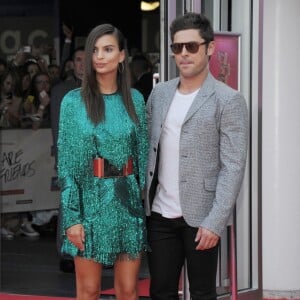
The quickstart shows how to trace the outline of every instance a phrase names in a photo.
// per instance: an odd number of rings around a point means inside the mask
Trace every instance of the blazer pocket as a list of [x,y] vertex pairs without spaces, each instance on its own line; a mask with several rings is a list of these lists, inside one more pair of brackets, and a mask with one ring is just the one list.
[[212,178],[208,178],[204,179],[204,186],[205,190],[210,191],[216,191],[217,179],[217,177],[210,177]]

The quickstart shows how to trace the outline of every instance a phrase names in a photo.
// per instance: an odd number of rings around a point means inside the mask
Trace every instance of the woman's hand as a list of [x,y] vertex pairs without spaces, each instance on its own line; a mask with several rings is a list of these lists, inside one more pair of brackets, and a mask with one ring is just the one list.
[[84,229],[82,225],[83,224],[77,224],[70,227],[66,230],[67,237],[69,241],[81,251],[84,251],[84,247],[85,237]]

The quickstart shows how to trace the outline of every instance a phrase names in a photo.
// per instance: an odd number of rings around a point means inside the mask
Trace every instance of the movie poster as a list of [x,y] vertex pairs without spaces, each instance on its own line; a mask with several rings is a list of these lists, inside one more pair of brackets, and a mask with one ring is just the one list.
[[226,33],[215,33],[215,50],[210,60],[210,69],[211,73],[215,76],[215,78],[225,83],[234,89],[239,90],[239,49],[240,37],[238,34]]

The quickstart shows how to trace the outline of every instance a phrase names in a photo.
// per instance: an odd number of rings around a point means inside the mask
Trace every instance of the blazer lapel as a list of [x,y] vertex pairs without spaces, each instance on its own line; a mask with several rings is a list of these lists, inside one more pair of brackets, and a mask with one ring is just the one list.
[[177,78],[173,80],[168,82],[168,86],[167,87],[164,91],[164,95],[162,95],[162,99],[166,99],[165,100],[161,106],[161,119],[162,125],[164,123],[170,106],[173,100],[179,82],[179,78]]
[[209,100],[211,94],[213,93],[214,89],[214,80],[213,76],[209,73],[203,84],[195,98],[191,106],[186,115],[184,122],[185,122],[192,117],[195,112],[199,110],[204,103]]

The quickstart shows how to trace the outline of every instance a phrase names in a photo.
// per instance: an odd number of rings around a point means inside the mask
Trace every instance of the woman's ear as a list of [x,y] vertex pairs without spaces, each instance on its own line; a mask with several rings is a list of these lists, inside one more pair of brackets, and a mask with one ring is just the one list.
[[125,50],[121,50],[119,59],[119,63],[122,63],[125,59]]

